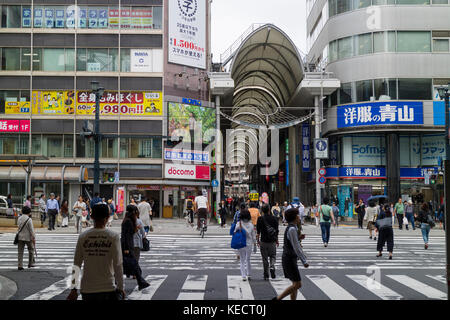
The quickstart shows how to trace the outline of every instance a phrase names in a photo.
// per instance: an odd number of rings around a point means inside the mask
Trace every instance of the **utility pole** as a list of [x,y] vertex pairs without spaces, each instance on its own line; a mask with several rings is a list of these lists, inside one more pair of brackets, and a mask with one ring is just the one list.
[[219,205],[221,201],[221,190],[222,186],[221,177],[222,155],[221,135],[220,130],[220,96],[216,94],[215,98],[216,116],[216,147],[215,151],[216,169],[216,178],[219,184],[217,188],[216,196],[216,200],[217,210],[219,207]]
[[93,133],[94,139],[94,186],[93,190],[94,196],[96,193],[100,193],[99,181],[100,175],[99,150],[101,137],[99,125],[100,105],[100,99],[103,95],[104,91],[104,87],[99,87],[99,81],[91,81],[91,85],[92,91],[95,95],[95,102],[96,106],[95,111],[95,118],[94,135]]
[[[315,114],[314,113],[315,119],[315,138],[321,138],[320,125],[321,125],[320,121],[321,121],[320,117],[319,106],[319,96],[315,95],[317,96],[314,96],[314,100]],[[318,171],[320,168],[320,159],[316,157],[315,160],[315,170],[316,184],[315,182],[316,190],[316,203],[320,205],[321,203],[321,190],[319,180],[319,176]]]

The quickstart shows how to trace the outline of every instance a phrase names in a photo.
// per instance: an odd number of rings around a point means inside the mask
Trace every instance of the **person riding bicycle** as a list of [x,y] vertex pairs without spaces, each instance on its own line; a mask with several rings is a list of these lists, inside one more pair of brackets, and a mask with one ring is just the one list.
[[193,224],[194,222],[194,204],[193,197],[189,197],[186,201],[186,214],[188,215],[189,219],[189,224]]
[[197,229],[199,232],[201,224],[201,218],[205,219],[205,228],[206,230],[208,214],[210,210],[210,206],[208,200],[206,196],[204,196],[202,191],[199,191],[197,197],[195,197],[194,204],[194,209],[197,214],[198,221],[197,225]]

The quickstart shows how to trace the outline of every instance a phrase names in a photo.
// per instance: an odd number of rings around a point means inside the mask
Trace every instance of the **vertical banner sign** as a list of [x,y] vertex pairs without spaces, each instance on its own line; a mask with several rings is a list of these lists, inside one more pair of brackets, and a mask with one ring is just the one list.
[[309,172],[310,170],[310,139],[311,135],[310,126],[309,124],[303,124],[302,127],[302,166],[303,172]]
[[45,9],[45,18],[44,22],[45,24],[45,28],[53,28],[54,26],[54,10],[52,9]]
[[29,8],[23,8],[22,11],[22,27],[27,28],[27,27],[31,27],[31,9]]
[[65,15],[65,10],[60,10],[56,9],[55,12],[56,19],[55,20],[55,27],[58,28],[64,28],[65,20],[64,21]]
[[87,10],[85,9],[80,9],[79,12],[78,24],[78,28],[87,28]]
[[97,28],[98,26],[98,11],[95,9],[89,9],[88,14],[89,18],[88,23],[88,27],[91,28]]
[[206,69],[206,0],[169,0],[169,15],[168,58],[169,62],[202,69]]
[[41,28],[43,25],[43,10],[41,9],[34,9],[34,27],[37,28]]
[[289,141],[290,140],[286,139],[286,170],[286,186],[289,186]]
[[338,196],[340,215],[343,216],[349,217],[353,217],[353,203],[352,188],[349,186],[338,186]]
[[107,28],[108,26],[108,11],[105,9],[100,9],[98,12],[98,28]]
[[116,202],[117,213],[121,213],[124,212],[124,189],[123,187],[119,187],[117,190],[117,204]]

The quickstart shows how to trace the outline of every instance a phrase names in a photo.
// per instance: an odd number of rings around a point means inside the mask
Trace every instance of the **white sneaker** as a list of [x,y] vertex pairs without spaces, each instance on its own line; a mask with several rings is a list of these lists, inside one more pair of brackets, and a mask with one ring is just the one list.
[[247,277],[242,277],[242,279],[243,281],[247,281]]

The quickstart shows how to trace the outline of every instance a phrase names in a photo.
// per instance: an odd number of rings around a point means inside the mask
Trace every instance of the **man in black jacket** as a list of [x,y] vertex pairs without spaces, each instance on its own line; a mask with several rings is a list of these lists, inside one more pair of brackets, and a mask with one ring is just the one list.
[[365,213],[365,205],[362,199],[361,198],[358,205],[356,205],[355,210],[357,213],[358,223],[358,227],[362,229],[363,229],[363,221]]
[[260,249],[263,262],[264,272],[264,279],[267,280],[269,279],[269,265],[270,267],[270,273],[273,280],[276,276],[275,275],[276,248],[279,244],[278,239],[279,228],[278,223],[278,219],[273,216],[270,211],[270,208],[268,204],[263,204],[261,210],[263,215],[257,219],[257,242]]

